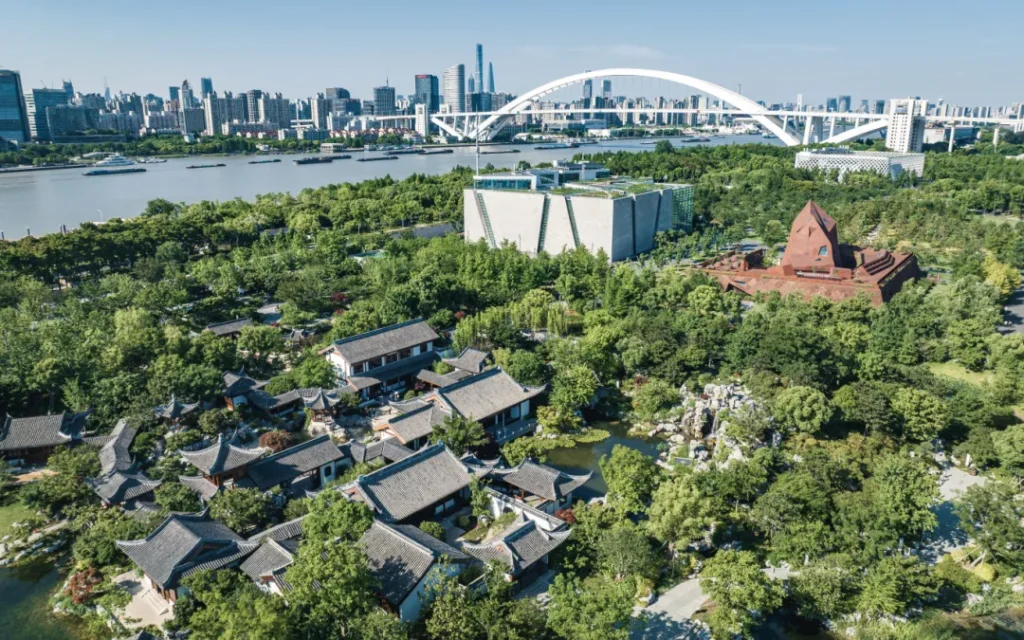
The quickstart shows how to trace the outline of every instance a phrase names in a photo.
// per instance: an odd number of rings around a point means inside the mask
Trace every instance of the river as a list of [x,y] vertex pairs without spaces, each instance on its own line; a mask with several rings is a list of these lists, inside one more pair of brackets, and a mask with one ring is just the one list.
[[45,559],[11,567],[0,568],[0,638],[7,640],[72,640],[79,637],[73,620],[54,616],[50,611],[49,599],[62,584],[63,578],[53,559]]
[[[71,230],[83,222],[98,221],[113,217],[130,218],[142,212],[150,200],[161,198],[174,202],[223,201],[237,198],[250,199],[259,194],[287,192],[295,194],[303,189],[335,183],[356,182],[388,175],[400,180],[414,173],[441,174],[457,166],[475,166],[475,155],[473,147],[457,147],[453,153],[426,156],[402,155],[397,161],[356,163],[357,158],[381,153],[354,151],[351,159],[326,164],[297,166],[292,161],[302,155],[281,155],[282,162],[250,165],[255,156],[199,157],[173,158],[159,164],[147,164],[145,173],[88,177],[79,169],[7,173],[0,173],[0,230],[9,241],[24,236],[27,230],[36,235],[57,232],[63,224]],[[520,160],[533,164],[569,158],[576,153],[625,150],[637,151],[654,149],[649,138],[610,140],[569,150],[535,150],[534,145],[486,146],[483,151],[519,149],[517,154],[481,155],[480,164],[511,168]],[[757,143],[782,144],[778,139],[764,139],[756,135],[713,137],[706,145]],[[223,163],[225,167],[187,170],[187,165]],[[678,138],[665,138],[677,146],[683,145]]]

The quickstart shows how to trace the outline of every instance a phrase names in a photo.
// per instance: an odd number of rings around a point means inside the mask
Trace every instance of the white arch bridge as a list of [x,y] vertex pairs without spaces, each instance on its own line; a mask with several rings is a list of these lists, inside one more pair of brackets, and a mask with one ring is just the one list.
[[[614,114],[712,114],[751,119],[789,146],[819,142],[838,144],[859,138],[889,126],[889,115],[865,113],[771,110],[740,94],[705,80],[673,72],[633,68],[610,68],[570,75],[545,84],[523,94],[496,111],[451,114],[439,113],[431,115],[431,122],[447,134],[457,137],[489,141],[519,115]],[[685,85],[717,99],[728,107],[717,109],[631,107],[597,108],[564,107],[560,108],[540,107],[540,99],[564,88],[591,80],[614,77],[648,78]],[[928,120],[956,124],[990,124],[1020,127],[1021,123],[1013,119],[927,116]],[[377,121],[412,120],[414,115],[367,117]],[[853,127],[836,132],[837,122]],[[823,133],[824,122],[831,122],[827,137]]]

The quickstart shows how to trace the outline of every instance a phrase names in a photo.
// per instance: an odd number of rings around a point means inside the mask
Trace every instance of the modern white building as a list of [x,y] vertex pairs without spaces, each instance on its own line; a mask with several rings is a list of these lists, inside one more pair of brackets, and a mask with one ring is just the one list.
[[689,185],[657,184],[649,180],[605,179],[609,172],[598,165],[582,163],[558,165],[552,169],[533,170],[523,173],[479,175],[475,178],[473,187],[464,192],[464,225],[466,241],[473,242],[483,240],[492,248],[510,242],[529,255],[544,251],[554,255],[583,246],[592,253],[603,250],[612,261],[625,260],[653,249],[656,233],[676,228],[691,229],[693,212],[693,187]]
[[890,121],[886,141],[887,148],[893,151],[920,153],[923,148],[928,104],[926,100],[908,99],[891,99],[890,104]]
[[925,157],[923,153],[907,153],[892,151],[887,152],[875,151],[854,151],[846,147],[832,147],[802,151],[796,154],[795,167],[799,169],[818,169],[828,171],[837,170],[841,181],[847,172],[870,171],[895,178],[905,171],[912,172],[919,177],[923,176]]
[[465,66],[462,64],[457,64],[445,70],[443,76],[443,96],[444,104],[449,106],[450,113],[462,113],[466,111],[465,92]]

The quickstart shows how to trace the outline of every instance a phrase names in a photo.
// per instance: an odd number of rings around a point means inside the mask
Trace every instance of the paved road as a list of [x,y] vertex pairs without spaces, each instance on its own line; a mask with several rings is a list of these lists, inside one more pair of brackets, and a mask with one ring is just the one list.
[[1006,305],[1006,311],[1003,319],[1011,324],[998,327],[1001,333],[1010,333],[1014,332],[1024,334],[1024,285],[1015,291]]
[[971,486],[985,484],[988,478],[981,476],[973,476],[957,467],[948,464],[944,456],[937,455],[935,460],[944,466],[939,485],[941,502],[932,508],[937,518],[937,526],[923,541],[920,555],[927,562],[935,564],[948,552],[967,544],[969,535],[961,528],[959,519],[953,511],[954,501]]

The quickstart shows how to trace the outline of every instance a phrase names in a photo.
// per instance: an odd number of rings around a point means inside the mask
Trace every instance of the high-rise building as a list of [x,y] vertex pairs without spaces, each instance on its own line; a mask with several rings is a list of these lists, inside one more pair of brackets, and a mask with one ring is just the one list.
[[604,100],[609,101],[613,99],[612,92],[612,85],[611,80],[606,79],[602,81],[602,96]]
[[843,112],[850,112],[852,109],[852,100],[851,96],[847,95],[842,95],[838,97],[838,111]]
[[894,99],[890,101],[891,108],[889,118],[890,122],[885,145],[891,150],[905,153],[909,152],[920,153],[923,147],[927,109],[927,100],[908,99]]
[[445,70],[443,77],[443,92],[444,104],[448,105],[449,109],[451,113],[463,113],[466,111],[465,106],[465,66],[462,64],[457,64]]
[[885,106],[886,100],[876,100],[874,103],[874,114],[885,114]]
[[414,106],[414,113],[415,117],[414,122],[415,131],[420,135],[425,137],[429,135],[430,131],[430,122],[427,104],[419,103]]
[[213,84],[211,78],[201,78],[201,95],[203,99],[214,94]]
[[467,85],[466,92],[467,94],[471,94],[476,93],[476,85],[474,77],[470,76],[467,81]]
[[316,94],[318,95],[310,99],[311,113],[311,117],[315,128],[324,129],[327,127],[327,116],[331,113],[333,106],[333,101],[323,94]]
[[259,102],[263,95],[262,90],[254,89],[246,92],[246,103],[247,107],[246,114],[246,121],[249,123],[259,123]]
[[381,116],[390,116],[395,115],[395,104],[396,102],[395,89],[387,85],[374,88],[374,115]]
[[218,135],[222,133],[224,123],[246,122],[247,96],[243,94],[236,97],[230,92],[226,92],[222,98],[212,95],[206,97],[203,102],[203,107],[205,123],[204,135]]
[[66,104],[70,104],[74,98],[74,90],[72,82],[69,80],[64,80],[63,83],[63,89],[66,95]]
[[41,89],[34,89],[25,94],[26,113],[29,120],[30,135],[33,140],[48,141],[52,139],[47,122],[47,108],[59,106],[67,104],[65,89],[53,89],[43,88]]
[[186,109],[193,108],[194,104],[194,96],[189,82],[187,79],[182,82],[180,94],[180,104],[182,110]]
[[351,98],[351,95],[349,91],[340,87],[328,87],[325,91],[325,98],[332,100],[346,100]]
[[20,74],[16,71],[0,69],[0,137],[9,142],[27,142],[30,138],[30,128],[28,116],[21,84]]
[[261,93],[257,103],[259,117],[258,122],[264,124],[271,125],[280,129],[286,129],[291,127],[291,105],[288,99],[282,97],[281,93],[276,93],[273,97],[268,93]]
[[838,102],[837,98],[829,97],[826,101],[826,111],[830,112],[834,112],[838,111]]
[[[484,86],[483,69],[483,49],[482,44],[477,43],[476,46],[476,64],[474,78],[475,82],[474,85],[475,91],[483,91]],[[470,93],[474,93],[474,89],[470,89]]]
[[180,92],[179,87],[175,86],[171,86],[167,89],[169,89],[169,99],[173,101],[180,101]]
[[869,99],[862,99],[859,106],[858,111],[862,113],[870,113]]
[[363,115],[371,116],[375,114],[376,110],[375,104],[373,100],[365,100],[365,99],[361,101],[361,111]]
[[432,114],[438,111],[440,100],[438,78],[430,74],[419,74],[415,76],[415,103],[425,105],[427,114]]
[[583,99],[588,106],[593,96],[593,83],[592,79],[588,79],[584,81],[582,89],[582,95]]
[[495,93],[495,88],[493,66],[493,62],[488,62],[488,86],[487,91],[492,94]]

